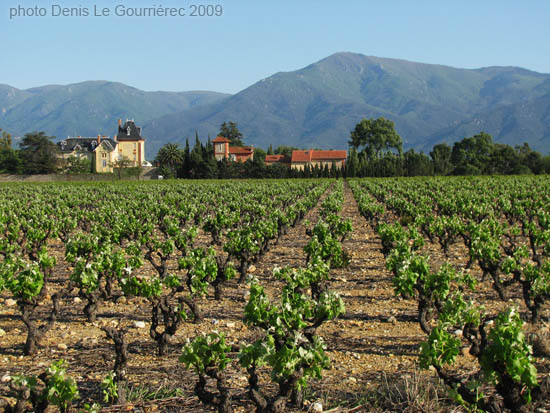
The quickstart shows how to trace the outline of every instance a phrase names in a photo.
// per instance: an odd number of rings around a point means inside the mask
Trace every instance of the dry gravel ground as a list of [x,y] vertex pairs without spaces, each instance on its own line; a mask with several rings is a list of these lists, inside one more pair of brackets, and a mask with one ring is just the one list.
[[[377,390],[384,389],[386,399],[392,396],[395,411],[422,411],[413,407],[420,391],[434,399],[423,407],[452,411],[451,407],[439,404],[427,377],[434,377],[431,372],[418,373],[417,360],[419,345],[425,337],[416,320],[416,303],[411,300],[403,300],[394,296],[390,274],[385,268],[384,258],[380,251],[380,242],[373,230],[360,215],[351,191],[346,184],[343,217],[352,219],[354,231],[342,244],[351,255],[351,263],[348,268],[331,271],[331,289],[340,292],[346,304],[346,313],[337,320],[325,324],[317,331],[325,338],[332,364],[321,382],[312,381],[308,389],[308,401],[320,400],[326,409],[337,411],[362,411],[385,410]],[[37,374],[53,361],[62,358],[68,362],[68,374],[77,380],[82,402],[101,401],[100,383],[114,364],[114,350],[100,327],[106,325],[121,325],[127,327],[130,355],[127,374],[136,394],[169,389],[182,389],[177,395],[164,393],[165,399],[161,401],[137,401],[124,407],[112,406],[105,411],[207,411],[193,394],[196,375],[184,369],[178,358],[183,344],[197,335],[215,330],[224,332],[231,343],[253,340],[258,334],[244,325],[242,320],[247,288],[231,280],[222,301],[218,302],[210,296],[200,302],[206,316],[201,324],[184,324],[174,338],[167,356],[160,358],[156,356],[156,345],[149,337],[149,305],[145,299],[133,298],[103,305],[96,323],[88,323],[83,316],[83,303],[79,303],[74,294],[63,301],[61,317],[45,339],[39,353],[32,357],[22,357],[22,350],[26,333],[16,306],[6,306],[6,294],[0,300],[0,327],[6,334],[0,338],[0,377],[17,374]],[[282,285],[271,276],[274,266],[302,266],[306,263],[303,248],[309,238],[305,235],[306,221],[315,222],[318,216],[317,207],[308,212],[305,220],[289,231],[252,269],[270,296],[276,296]],[[246,396],[247,378],[236,362],[230,368],[230,383],[234,391],[235,411],[252,412],[253,406]],[[59,260],[53,283],[61,286],[68,276],[69,270],[59,243],[51,246]],[[479,294],[484,296],[488,306],[501,307],[488,285],[481,285]],[[456,245],[453,249],[455,264],[464,266],[466,260],[464,246]],[[436,246],[426,246],[427,250],[435,260],[442,260],[442,254]],[[460,358],[465,368],[469,367],[469,356],[465,355]],[[409,382],[408,392],[402,391],[398,383]],[[263,385],[269,385],[268,374],[263,374]],[[540,368],[548,374],[548,362]],[[204,235],[200,242],[209,242]],[[513,298],[520,303],[519,296]]]

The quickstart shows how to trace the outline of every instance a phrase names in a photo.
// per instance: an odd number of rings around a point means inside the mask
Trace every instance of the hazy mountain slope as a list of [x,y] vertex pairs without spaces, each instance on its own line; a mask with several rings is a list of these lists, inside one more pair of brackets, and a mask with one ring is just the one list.
[[407,147],[430,150],[433,144],[442,141],[451,142],[484,131],[493,135],[496,141],[512,144],[526,142],[548,154],[550,75],[515,67],[490,67],[478,69],[464,69],[349,53],[338,53],[299,70],[276,74],[260,81],[232,96],[211,92],[146,92],[118,83],[101,81],[81,83],[63,86],[53,85],[23,90],[0,84],[0,127],[17,136],[36,129],[61,138],[71,135],[92,136],[97,134],[112,135],[116,130],[117,118],[132,118],[145,129],[147,158],[152,158],[163,144],[170,142],[184,144],[187,137],[193,141],[196,131],[203,141],[216,136],[223,121],[235,121],[244,134],[246,143],[266,148],[271,144],[323,148],[347,148],[350,132],[362,118],[386,117],[393,120]]
[[[145,126],[146,134],[152,138],[151,147],[157,150],[165,141],[183,143],[186,137],[193,137],[196,130],[202,139],[215,136],[222,122],[230,120],[237,122],[244,134],[246,142],[266,148],[269,144],[327,148],[346,148],[350,131],[361,118],[382,116],[393,119],[407,147],[421,148],[444,130],[449,132],[481,113],[494,113],[499,107],[543,96],[550,91],[550,75],[533,72],[521,68],[495,67],[471,70],[360,55],[351,53],[338,53],[297,71],[275,74],[224,100],[213,104],[168,115],[154,120]],[[533,142],[542,138],[540,128],[531,128],[534,135],[525,139]],[[515,138],[512,132],[501,136],[507,139]],[[527,117],[521,116],[517,122],[527,122]],[[497,122],[487,118],[487,126]],[[529,128],[522,126],[513,131]]]
[[8,110],[9,110],[21,103],[29,97],[30,93],[15,88],[8,85],[0,84],[0,118],[6,114]]
[[212,92],[147,92],[119,83],[100,81],[89,81],[81,83],[68,85],[51,85],[22,91],[8,86],[0,86],[0,127],[18,136],[36,130],[42,130],[52,136],[63,138],[69,135],[94,136],[98,134],[111,135],[115,133],[118,119],[134,118],[138,124],[142,124],[154,118],[217,101],[229,95]]
[[429,137],[424,144],[424,149],[429,150],[435,143],[446,142],[450,143],[467,136],[471,136],[482,131],[490,132],[495,141],[513,146],[528,142],[532,148],[543,153],[550,153],[550,93],[543,96],[497,107],[477,114],[470,119],[461,123],[456,127],[443,130]]

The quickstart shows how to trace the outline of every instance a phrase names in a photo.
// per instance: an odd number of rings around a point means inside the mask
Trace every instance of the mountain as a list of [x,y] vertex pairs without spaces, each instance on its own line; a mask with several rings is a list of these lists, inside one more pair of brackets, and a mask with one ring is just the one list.
[[203,141],[216,136],[223,121],[235,121],[243,133],[246,143],[264,148],[269,146],[288,145],[306,148],[347,149],[350,132],[362,118],[386,117],[394,121],[406,147],[429,151],[435,143],[456,141],[483,131],[491,134],[495,141],[513,145],[528,142],[533,148],[550,154],[550,74],[543,74],[516,67],[490,67],[478,69],[464,69],[349,53],[337,53],[299,70],[275,74],[254,84],[234,95],[211,92],[145,92],[120,83],[102,81],[86,82],[62,86],[53,85],[23,90],[0,84],[0,127],[16,136],[39,129],[60,139],[70,136],[114,135],[118,119],[133,118],[143,129],[148,159],[152,159],[163,144],[170,142],[184,144],[187,137],[193,140],[196,130]]
[[527,141],[531,148],[545,154],[550,153],[550,93],[540,97],[522,100],[516,103],[505,105],[501,105],[479,113],[467,120],[453,127],[442,130],[427,138],[423,148],[428,152],[435,144],[444,142],[451,143],[467,136],[471,136],[482,131],[488,131],[496,142],[513,146]]
[[192,138],[197,130],[201,139],[215,137],[223,121],[235,121],[244,135],[246,143],[266,148],[269,144],[324,148],[347,148],[350,132],[362,118],[386,117],[394,121],[406,148],[429,149],[432,142],[455,141],[483,130],[493,135],[495,140],[513,144],[526,141],[544,152],[549,152],[548,130],[550,123],[548,112],[538,105],[548,102],[550,90],[550,75],[515,67],[491,67],[479,69],[463,69],[348,53],[338,53],[297,71],[276,74],[260,81],[242,91],[223,100],[164,116],[145,124],[144,133],[154,140],[148,144],[156,150],[165,142],[183,143],[186,137]]
[[0,127],[14,135],[21,135],[34,131],[44,131],[49,135],[62,139],[69,135],[77,136],[113,135],[116,131],[118,119],[132,118],[141,124],[170,113],[184,111],[198,106],[215,102],[230,96],[222,93],[201,91],[183,92],[147,92],[119,83],[103,81],[88,81],[80,83],[67,85],[52,85],[22,90],[6,85],[0,85]]

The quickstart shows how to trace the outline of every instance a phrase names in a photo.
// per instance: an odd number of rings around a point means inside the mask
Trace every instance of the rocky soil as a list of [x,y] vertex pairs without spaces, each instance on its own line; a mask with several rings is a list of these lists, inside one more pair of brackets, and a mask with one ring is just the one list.
[[[77,380],[80,393],[79,403],[101,401],[100,383],[114,363],[114,348],[101,329],[104,325],[121,325],[128,329],[129,351],[130,355],[127,374],[136,400],[125,407],[113,406],[104,411],[207,411],[193,394],[196,374],[184,369],[178,358],[184,343],[197,335],[215,330],[224,332],[232,344],[253,340],[257,333],[242,323],[247,287],[232,280],[227,288],[225,298],[218,302],[213,299],[213,292],[200,303],[205,313],[205,320],[200,324],[185,323],[175,336],[167,356],[156,357],[156,345],[149,335],[150,311],[147,300],[121,297],[118,301],[103,304],[97,323],[87,323],[82,311],[84,304],[73,294],[64,300],[60,319],[46,337],[38,354],[32,357],[21,356],[26,333],[16,305],[4,294],[0,300],[0,376],[5,383],[14,374],[37,374],[53,361],[62,358],[68,362],[68,374]],[[309,410],[316,400],[328,411],[372,411],[375,407],[377,390],[394,388],[396,383],[417,382],[420,376],[433,377],[432,371],[418,373],[417,361],[419,346],[425,337],[416,320],[416,305],[414,301],[394,297],[390,274],[385,268],[384,258],[380,251],[380,242],[373,230],[360,215],[350,189],[346,184],[343,216],[352,220],[354,231],[342,244],[352,257],[350,267],[331,271],[330,288],[340,293],[345,301],[346,313],[338,319],[322,326],[318,332],[326,340],[332,364],[321,381],[310,383],[307,393]],[[281,285],[271,275],[274,266],[302,266],[306,263],[303,248],[308,239],[305,233],[307,222],[317,221],[318,207],[308,212],[305,220],[289,231],[250,271],[265,286],[269,295],[277,296]],[[247,378],[236,362],[230,368],[230,384],[234,391],[235,411],[252,412],[253,407],[246,395]],[[58,262],[53,284],[62,285],[71,271],[64,261],[60,244],[53,244]],[[483,284],[478,291],[490,309],[503,306],[488,285]],[[464,266],[466,259],[464,247],[457,244],[453,249],[455,264]],[[428,245],[427,249],[436,261],[443,259],[438,247]],[[467,353],[460,357],[465,370],[471,365]],[[266,385],[269,381],[267,372],[261,379]],[[550,371],[546,362],[541,371]],[[521,304],[519,295],[513,299]]]

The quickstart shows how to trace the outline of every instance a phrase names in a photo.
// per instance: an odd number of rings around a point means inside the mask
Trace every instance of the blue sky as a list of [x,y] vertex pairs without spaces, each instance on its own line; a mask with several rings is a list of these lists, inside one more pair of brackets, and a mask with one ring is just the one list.
[[[144,90],[210,90],[233,93],[277,72],[296,70],[336,52],[345,51],[467,68],[514,65],[550,74],[550,0],[513,1],[509,0],[457,1],[388,0],[384,1],[358,0],[327,1],[323,0],[164,0],[76,1],[2,0],[0,4],[0,82],[22,89],[47,84],[66,84],[89,80],[119,81]],[[185,7],[188,13],[191,5],[219,4],[224,8],[222,17],[51,17],[52,5],[92,10],[94,6],[108,8],[113,15],[116,5],[135,7]],[[10,17],[10,9],[20,7],[27,9],[37,5],[47,10],[47,17]]]

